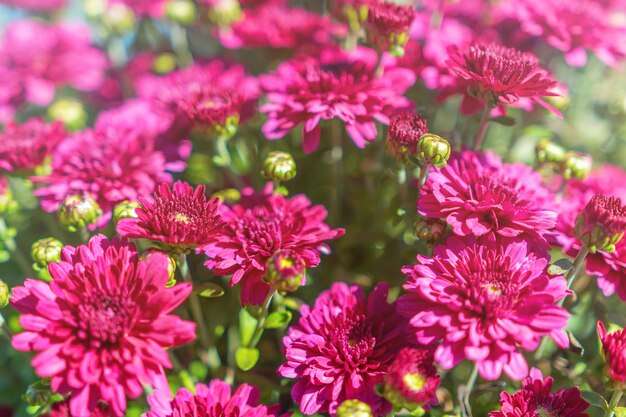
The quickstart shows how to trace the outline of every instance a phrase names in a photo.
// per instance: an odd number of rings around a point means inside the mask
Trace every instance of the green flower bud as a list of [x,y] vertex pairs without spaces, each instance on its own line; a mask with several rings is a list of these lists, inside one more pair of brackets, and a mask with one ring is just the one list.
[[87,114],[83,105],[80,101],[73,99],[60,99],[51,105],[48,109],[47,115],[50,119],[62,121],[65,127],[65,128],[71,131],[76,131],[85,127],[87,120]]
[[156,248],[149,248],[141,255],[141,260],[147,260],[151,256],[158,254],[167,256],[168,264],[167,266],[169,279],[166,284],[166,288],[170,288],[176,284],[175,274],[177,267],[175,258],[166,252]]
[[419,151],[418,158],[425,163],[437,167],[442,167],[446,165],[451,153],[451,148],[449,142],[445,139],[437,135],[426,133],[420,139],[418,145]]
[[177,60],[175,55],[171,53],[162,53],[155,57],[152,67],[152,70],[158,74],[166,74],[171,72],[176,68],[177,64]]
[[169,0],[166,4],[166,16],[171,20],[180,24],[184,26],[188,26],[194,23],[196,18],[197,10],[196,6],[193,1],[189,0]]
[[228,27],[241,19],[243,14],[238,0],[220,0],[210,8],[208,12],[208,19],[215,25],[221,27]]
[[583,180],[587,178],[592,168],[592,158],[588,155],[576,152],[568,152],[561,163],[560,168],[560,172],[565,179],[574,179]]
[[10,291],[8,286],[4,281],[0,280],[0,309],[6,307],[9,303],[10,295]]
[[423,240],[431,244],[437,241],[442,237],[446,230],[446,223],[438,219],[432,219],[424,217],[421,217],[416,220],[414,231],[415,229],[415,234],[418,239]]
[[43,380],[34,383],[28,387],[26,393],[22,395],[22,399],[30,406],[45,406],[50,404],[52,399],[53,394],[51,391],[50,386],[48,381]]
[[337,407],[336,417],[374,417],[370,406],[365,403],[355,399],[350,400],[346,400]]
[[138,217],[135,211],[136,209],[141,207],[141,204],[137,202],[127,200],[120,203],[116,205],[113,211],[113,218],[116,223],[123,219],[132,218],[136,218]]
[[33,267],[36,271],[47,269],[48,264],[60,261],[60,257],[64,244],[59,240],[52,237],[40,239],[33,243],[31,251],[31,255],[34,262]]
[[541,163],[553,163],[560,164],[565,157],[566,153],[565,149],[558,145],[548,140],[544,139],[539,141],[535,149],[537,161]]
[[263,168],[261,173],[265,178],[277,181],[288,181],[292,179],[297,175],[295,159],[288,153],[280,151],[274,151],[269,153],[264,162]]
[[241,194],[239,190],[232,188],[227,188],[213,193],[211,197],[215,197],[220,199],[223,202],[231,203],[235,203],[239,201],[241,197]]
[[5,180],[4,183],[0,184],[0,215],[2,215],[14,212],[17,210],[17,202],[14,200],[12,191]]
[[114,33],[123,34],[128,33],[134,30],[136,23],[135,15],[130,8],[122,3],[113,3],[108,6],[103,15],[102,18],[103,23]]
[[281,292],[294,292],[302,285],[306,277],[306,266],[305,262],[297,252],[287,249],[276,253],[268,260],[267,265],[266,273],[264,277],[264,281],[277,290]]
[[67,196],[59,206],[58,216],[61,226],[69,231],[74,232],[83,229],[97,221],[103,213],[95,199],[88,193]]

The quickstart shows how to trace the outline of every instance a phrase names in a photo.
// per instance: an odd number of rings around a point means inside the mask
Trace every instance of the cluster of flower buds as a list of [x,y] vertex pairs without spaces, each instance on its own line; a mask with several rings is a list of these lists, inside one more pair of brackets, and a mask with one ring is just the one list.
[[568,152],[563,158],[560,167],[560,172],[566,180],[572,179],[585,180],[589,175],[592,168],[592,160],[591,156],[577,152]]
[[267,265],[266,273],[263,280],[280,292],[294,292],[305,283],[306,277],[306,266],[305,262],[297,252],[287,249],[276,253],[268,260]]
[[544,139],[539,141],[535,149],[536,159],[539,164],[551,164],[559,167],[565,158],[566,154],[566,150],[559,145],[546,139]]
[[271,151],[264,161],[263,168],[261,173],[264,178],[279,182],[289,181],[295,177],[297,173],[295,160],[289,153],[278,151]]
[[88,226],[93,224],[101,217],[103,213],[97,201],[88,193],[69,195],[64,199],[59,208],[58,212],[58,216],[61,226],[69,231],[74,232],[84,229]]
[[422,165],[432,165],[436,167],[440,167],[445,166],[451,154],[451,146],[447,140],[437,135],[428,132],[427,123],[421,114],[415,114],[408,112],[404,112],[396,115],[390,121],[386,146],[387,152],[392,156],[402,162],[406,162],[413,158],[417,158]]
[[354,399],[349,399],[351,400],[346,400],[340,404],[338,408],[337,407],[336,417],[374,417],[370,406],[364,402]]
[[391,2],[383,1],[378,1],[370,5],[367,16],[366,31],[368,43],[374,46],[381,51],[388,51],[393,55],[401,58],[404,54],[404,46],[407,42],[409,38],[409,29],[415,15],[414,7],[410,5],[402,5]]
[[48,265],[53,262],[59,262],[62,250],[64,245],[60,240],[52,237],[40,239],[33,243],[31,250],[31,256],[34,262],[33,267],[34,270],[42,280],[51,281],[50,275],[48,271]]
[[626,209],[619,198],[615,197],[609,197],[602,195],[594,195],[576,219],[574,234],[591,253],[595,253],[598,250],[609,252],[613,252],[617,243],[621,240],[626,230]]

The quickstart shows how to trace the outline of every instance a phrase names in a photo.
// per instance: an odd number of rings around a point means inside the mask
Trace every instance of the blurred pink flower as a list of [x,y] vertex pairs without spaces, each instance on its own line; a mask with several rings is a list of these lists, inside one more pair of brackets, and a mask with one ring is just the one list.
[[47,11],[45,12],[54,11],[60,9],[66,6],[68,0],[0,0],[0,3],[8,5],[36,11]]
[[201,249],[210,259],[204,264],[220,276],[232,275],[230,286],[242,282],[242,304],[261,305],[269,290],[269,285],[262,280],[268,262],[273,255],[282,250],[289,250],[299,255],[308,267],[316,267],[320,261],[320,255],[329,253],[330,249],[325,241],[344,235],[344,229],[331,229],[324,221],[327,215],[326,209],[320,205],[312,206],[310,201],[303,195],[297,195],[288,199],[281,195],[273,194],[273,185],[269,182],[262,193],[255,193],[252,188],[243,189],[240,201],[232,206],[224,204],[220,205],[220,213],[226,225],[217,236],[216,241],[205,246]]
[[290,326],[288,333],[283,339],[286,360],[277,371],[281,376],[298,380],[291,393],[303,414],[328,413],[333,417],[339,405],[346,399],[357,399],[370,405],[375,416],[385,416],[390,410],[390,404],[376,393],[375,387],[383,382],[387,369],[402,348],[406,345],[405,322],[396,312],[395,303],[388,303],[388,288],[386,283],[379,283],[368,298],[358,286],[339,282],[319,295],[312,308],[305,304],[301,309],[301,317],[297,325]]
[[162,18],[165,14],[166,0],[108,0],[109,4],[121,3],[125,5],[130,8],[133,12],[141,16],[148,16],[154,18]]
[[5,121],[25,102],[43,106],[49,105],[54,97],[56,87],[68,86],[85,91],[94,91],[104,82],[104,73],[108,66],[108,62],[104,53],[90,45],[89,27],[79,23],[67,23],[47,24],[32,20],[18,20],[9,25],[0,44],[0,76],[3,81],[0,91],[0,120]]
[[481,240],[472,237],[464,238],[452,237],[443,245],[435,247],[433,257],[417,255],[418,264],[404,267],[403,272],[409,277],[404,287],[409,293],[398,300],[398,312],[409,318],[414,340],[424,345],[441,341],[435,352],[435,360],[445,369],[451,369],[466,358],[475,363],[481,376],[488,380],[497,380],[503,371],[513,380],[520,380],[528,374],[528,366],[519,348],[532,352],[537,348],[542,337],[549,335],[561,348],[569,344],[565,330],[569,313],[555,303],[565,297],[567,284],[564,277],[547,275],[548,254],[535,254],[525,241],[518,242]]
[[166,349],[187,343],[195,338],[195,323],[183,320],[171,314],[191,293],[191,284],[185,283],[166,288],[169,277],[167,256],[154,254],[144,261],[140,261],[136,248],[123,239],[108,240],[101,234],[90,239],[89,244],[76,247],[67,246],[63,249],[60,263],[50,263],[49,270],[53,280],[50,284],[37,279],[26,279],[24,286],[13,287],[12,306],[21,313],[20,322],[25,330],[12,338],[12,344],[16,350],[38,352],[31,362],[40,377],[50,378],[53,391],[65,395],[70,393],[69,410],[73,416],[87,416],[97,408],[100,400],[106,401],[114,414],[119,417],[125,414],[128,398],[137,398],[144,392],[142,383],[161,389],[168,385],[163,368],[172,368]]
[[321,132],[320,121],[338,118],[344,122],[347,131],[352,140],[359,148],[376,139],[378,133],[375,121],[385,124],[389,124],[389,119],[395,112],[412,108],[412,102],[402,95],[415,83],[415,76],[413,72],[404,68],[386,66],[380,75],[376,74],[377,54],[371,49],[359,48],[350,53],[327,49],[314,57],[310,56],[295,58],[280,64],[275,72],[260,78],[269,102],[260,107],[260,111],[268,114],[268,119],[263,126],[262,131],[268,139],[272,140],[281,138],[301,124],[303,131],[302,144],[305,152],[310,153],[318,148]]
[[56,147],[67,135],[63,128],[62,122],[55,122],[48,124],[40,119],[31,119],[21,124],[13,122],[6,123],[4,131],[0,133],[0,170],[12,172],[15,171],[31,171],[36,167],[44,162],[51,154]]

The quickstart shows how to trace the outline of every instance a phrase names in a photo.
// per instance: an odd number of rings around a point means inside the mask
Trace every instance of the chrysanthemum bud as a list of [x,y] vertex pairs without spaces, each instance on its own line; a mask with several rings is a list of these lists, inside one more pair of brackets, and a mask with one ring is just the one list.
[[268,260],[266,274],[264,278],[265,281],[280,292],[291,292],[296,291],[299,287],[305,283],[306,275],[306,266],[305,262],[299,254],[288,249],[279,251]]
[[168,269],[169,279],[166,285],[168,289],[176,284],[175,274],[177,266],[175,258],[166,252],[156,248],[149,248],[142,254],[141,259],[145,260],[152,256],[156,254],[163,255],[167,257],[168,263],[167,267]]
[[411,112],[403,112],[391,117],[386,144],[386,149],[390,155],[402,161],[406,161],[407,156],[417,156],[418,152],[418,145],[420,138],[428,132],[427,123],[421,114],[415,114]]
[[446,165],[451,153],[451,148],[449,142],[445,139],[439,136],[429,133],[427,133],[421,137],[418,144],[419,152],[418,158],[425,163],[437,167],[442,167]]
[[415,224],[415,234],[418,239],[423,240],[429,243],[433,243],[439,240],[445,232],[446,228],[446,223],[439,219],[434,219],[423,217],[419,217]]
[[4,281],[0,280],[0,309],[6,307],[9,303],[10,295],[10,291],[8,286]]
[[626,209],[619,198],[615,197],[609,197],[602,195],[594,195],[576,219],[574,235],[593,253],[599,250],[612,253],[615,249],[615,244],[621,240],[626,230]]
[[350,400],[346,400],[337,407],[336,417],[374,417],[370,406],[365,403],[355,399]]
[[103,213],[95,199],[87,192],[82,194],[70,195],[65,198],[59,207],[58,216],[61,226],[72,232],[80,230],[96,222]]
[[139,203],[134,201],[130,201],[126,200],[116,205],[113,211],[113,218],[116,223],[123,219],[132,218],[136,218],[138,217],[135,211],[136,209],[142,207]]
[[162,53],[157,55],[154,60],[152,66],[153,71],[158,74],[167,74],[171,72],[176,69],[177,63],[177,59],[175,55],[171,53]]
[[196,18],[196,14],[197,10],[196,6],[193,1],[189,0],[169,0],[166,4],[166,15],[169,19],[178,23],[185,26],[193,24]]
[[288,181],[292,179],[297,175],[295,159],[288,153],[280,151],[271,151],[268,155],[264,162],[263,168],[261,173],[264,178],[277,181]]
[[243,15],[240,4],[237,0],[219,0],[209,9],[208,16],[210,21],[215,25],[221,27],[227,27],[240,20]]
[[389,51],[394,55],[400,57],[404,55],[404,51],[403,47],[409,39],[409,28],[415,15],[414,7],[410,5],[401,5],[385,1],[378,1],[370,5],[367,17],[367,34],[368,42],[383,51]]
[[602,352],[604,356],[605,364],[605,373],[610,380],[614,390],[626,390],[626,358],[624,354],[626,347],[626,331],[623,329],[608,333],[603,323],[599,321],[597,323],[597,330],[602,346]]
[[67,130],[74,131],[80,130],[86,125],[87,119],[87,114],[83,105],[80,101],[73,99],[60,99],[51,105],[48,109],[47,115],[51,119],[61,121]]
[[17,202],[13,199],[13,194],[8,184],[8,181],[4,178],[0,178],[0,215],[6,214],[12,212],[14,212],[17,208]]
[[576,179],[583,180],[587,178],[592,168],[592,158],[588,155],[576,152],[568,152],[561,163],[560,170],[561,173],[565,179]]
[[544,139],[539,141],[535,149],[537,161],[541,163],[551,163],[560,164],[564,160],[566,153],[565,149],[558,145],[548,140]]
[[440,380],[434,365],[433,353],[430,349],[403,348],[398,354],[388,369],[383,388],[383,395],[393,404],[395,409],[399,410],[405,408],[411,412],[435,402],[436,391],[440,384]]
[[64,244],[59,240],[52,237],[40,239],[33,243],[31,251],[31,255],[34,262],[33,266],[36,270],[47,268],[48,264],[60,261],[60,257]]
[[238,189],[232,188],[228,188],[215,192],[210,196],[218,198],[223,202],[232,203],[238,202],[241,197],[241,193]]
[[23,401],[30,406],[39,406],[39,407],[48,405],[51,401],[53,394],[51,391],[49,383],[46,381],[38,381],[28,387],[26,391],[22,396]]
[[129,7],[122,3],[113,3],[108,5],[106,10],[102,17],[103,23],[109,28],[111,32],[122,34],[128,33],[134,30],[136,23],[135,15]]

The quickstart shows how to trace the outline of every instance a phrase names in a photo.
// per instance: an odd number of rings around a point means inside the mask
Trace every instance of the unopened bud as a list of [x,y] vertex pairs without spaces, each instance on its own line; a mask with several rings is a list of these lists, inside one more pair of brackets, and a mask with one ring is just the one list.
[[607,252],[613,252],[617,243],[622,239],[626,230],[626,207],[622,206],[621,200],[616,197],[609,197],[602,195],[594,195],[576,219],[574,235],[593,253],[599,250]]
[[90,225],[94,224],[100,217],[103,213],[95,199],[88,193],[67,196],[63,201],[59,207],[58,216],[61,226],[70,231],[73,232],[83,229]]
[[365,403],[355,399],[350,400],[346,400],[340,404],[338,408],[337,407],[336,417],[374,417],[370,406]]
[[419,239],[429,243],[433,243],[437,241],[442,237],[446,230],[446,223],[439,219],[434,219],[423,217],[419,217],[416,222],[414,228],[416,237]]
[[592,158],[588,155],[576,152],[568,152],[561,163],[560,170],[561,173],[565,179],[574,179],[583,180],[587,178],[592,168]]
[[33,267],[36,271],[47,269],[48,265],[53,262],[59,262],[61,259],[61,254],[64,244],[59,240],[52,237],[40,239],[33,243],[31,251],[31,255],[34,262]]
[[26,393],[22,395],[22,399],[30,406],[44,406],[48,405],[51,401],[53,394],[51,391],[49,383],[46,381],[38,381],[28,387]]
[[176,284],[175,274],[177,266],[175,258],[166,252],[159,249],[154,248],[150,248],[144,252],[141,257],[141,260],[147,260],[150,256],[157,255],[161,256],[162,255],[167,257],[168,266],[167,264],[168,276],[169,278],[165,288],[170,288]]
[[76,131],[85,127],[87,120],[87,114],[83,105],[80,101],[73,99],[60,99],[52,104],[48,109],[47,115],[51,119],[61,121],[67,130]]
[[166,5],[166,15],[169,19],[182,25],[187,26],[193,24],[196,18],[197,10],[196,6],[194,2],[190,0],[169,0]]
[[243,15],[240,4],[237,0],[219,0],[209,9],[208,16],[210,21],[215,25],[221,27],[228,27],[241,19]]
[[566,153],[565,149],[558,145],[548,140],[543,139],[539,141],[535,149],[537,161],[541,163],[551,163],[560,164],[565,157]]
[[177,59],[175,55],[171,53],[161,53],[155,57],[152,66],[153,71],[158,74],[167,74],[171,72],[176,69],[177,63]]
[[6,307],[9,303],[10,295],[10,291],[8,286],[4,281],[0,280],[0,309]]
[[140,203],[134,201],[130,201],[126,200],[116,205],[113,211],[113,218],[116,223],[123,219],[132,218],[137,218],[136,209],[141,207]]
[[445,139],[437,135],[427,133],[422,136],[418,144],[419,152],[418,158],[425,163],[437,167],[442,167],[446,165],[451,153],[451,148],[449,142]]
[[263,177],[271,180],[280,181],[288,181],[294,178],[297,172],[294,158],[288,153],[280,151],[274,151],[269,153],[264,162],[262,173]]
[[223,202],[229,203],[230,204],[235,203],[239,201],[241,197],[241,193],[238,189],[232,188],[227,188],[213,193],[211,197],[219,198]]
[[267,261],[267,268],[264,280],[274,288],[281,292],[292,292],[297,290],[300,286],[304,284],[306,276],[306,264],[302,257],[294,251],[287,249],[276,253]]

